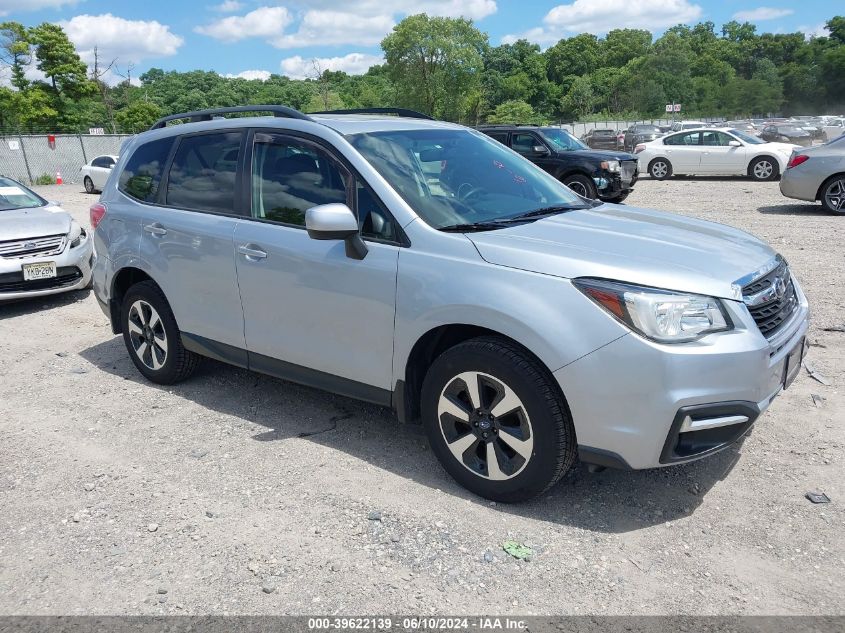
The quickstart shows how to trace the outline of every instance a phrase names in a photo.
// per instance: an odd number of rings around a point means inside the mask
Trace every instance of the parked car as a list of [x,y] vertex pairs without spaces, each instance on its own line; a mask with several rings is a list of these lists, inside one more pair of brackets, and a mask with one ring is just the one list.
[[623,146],[624,151],[632,152],[635,146],[658,138],[664,134],[659,126],[647,124],[634,124],[625,131]]
[[608,150],[593,150],[565,130],[557,127],[502,125],[479,127],[479,130],[529,159],[583,197],[617,203],[622,202],[632,190],[637,180],[637,159],[632,154]]
[[790,155],[795,146],[790,144],[767,142],[736,129],[724,128],[715,129],[705,128],[675,133],[648,143],[638,145],[635,149],[641,172],[650,174],[652,178],[662,180],[678,174],[691,175],[746,175],[755,180],[775,180],[784,170]]
[[782,124],[772,125],[770,124],[763,127],[760,133],[760,138],[765,141],[785,143],[802,146],[812,146],[812,138],[811,133],[792,124]]
[[[784,260],[762,241],[737,229],[669,213],[620,207],[583,199],[528,160],[477,131],[401,110],[398,117],[358,110],[306,115],[282,106],[244,106],[169,116],[129,141],[99,201],[90,208],[97,256],[94,268],[94,294],[140,373],[155,383],[171,384],[189,377],[203,356],[393,408],[402,422],[423,424],[436,457],[458,482],[476,494],[499,501],[519,501],[543,493],[580,459],[597,465],[639,469],[690,461],[716,452],[739,440],[800,369],[808,323],[808,302]],[[233,111],[242,115],[257,110],[273,112],[275,117],[218,118]],[[420,163],[440,163],[444,170],[427,178]],[[167,126],[167,121],[187,117],[195,122]]]
[[709,126],[706,122],[696,121],[675,121],[671,127],[671,131],[675,132],[690,129],[705,128]]
[[845,134],[845,119],[839,118],[840,119],[832,118],[824,122],[825,123],[823,127],[824,138],[827,142],[836,139]]
[[90,194],[98,192],[102,190],[112,170],[118,159],[118,156],[110,155],[102,155],[94,158],[88,163],[81,168],[81,175],[86,192]]
[[582,138],[583,142],[591,149],[606,149],[615,150],[620,148],[618,141],[618,131],[611,129],[594,129],[587,132]]
[[0,302],[48,295],[81,289],[89,285],[91,278],[92,241],[85,230],[56,202],[50,202],[19,182],[7,177],[0,177]]
[[735,121],[727,121],[718,127],[724,127],[738,130],[753,136],[758,136],[758,129],[750,120],[737,120]]
[[792,198],[810,201],[820,201],[825,210],[839,214],[845,214],[845,135],[819,146],[796,150],[792,155],[780,183],[780,189],[783,195]]

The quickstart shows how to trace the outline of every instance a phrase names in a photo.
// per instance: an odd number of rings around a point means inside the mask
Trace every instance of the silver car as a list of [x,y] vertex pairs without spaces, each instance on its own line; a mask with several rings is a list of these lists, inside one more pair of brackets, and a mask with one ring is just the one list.
[[0,302],[9,300],[48,295],[85,288],[90,284],[93,252],[93,241],[79,224],[55,202],[49,202],[17,181],[0,176]]
[[819,146],[797,150],[792,155],[780,182],[780,189],[783,195],[792,198],[810,201],[820,201],[824,209],[832,213],[845,214],[845,135]]
[[[655,211],[582,199],[534,164],[479,132],[405,111],[304,114],[281,106],[250,106],[172,115],[128,142],[91,216],[95,229],[94,293],[141,374],[163,384],[184,380],[203,356],[393,408],[402,422],[421,423],[440,462],[460,484],[494,501],[520,501],[544,492],[580,459],[592,465],[642,469],[689,461],[714,453],[739,440],[799,371],[808,324],[808,304],[787,263],[762,241],[733,228]],[[226,113],[272,112],[274,117],[219,118]]]

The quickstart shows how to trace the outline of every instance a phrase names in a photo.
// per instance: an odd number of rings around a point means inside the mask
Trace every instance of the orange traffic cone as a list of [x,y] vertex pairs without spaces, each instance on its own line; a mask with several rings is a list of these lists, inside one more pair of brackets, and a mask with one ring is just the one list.
[[63,184],[62,176],[60,171],[57,171],[56,176],[56,184],[60,185]]

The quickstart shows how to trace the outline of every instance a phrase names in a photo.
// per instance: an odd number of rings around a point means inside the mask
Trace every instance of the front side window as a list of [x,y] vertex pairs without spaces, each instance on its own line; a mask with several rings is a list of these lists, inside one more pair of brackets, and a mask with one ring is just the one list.
[[164,168],[174,142],[174,137],[166,137],[140,146],[134,151],[120,175],[118,186],[119,190],[129,196],[143,202],[156,202]]
[[673,145],[685,146],[698,145],[700,132],[688,132],[690,133],[676,134],[667,137],[663,140],[664,145]]
[[736,140],[724,133],[717,131],[705,131],[701,133],[701,144],[708,146],[729,146],[730,141]]
[[253,150],[252,181],[252,217],[298,226],[305,226],[305,210],[318,205],[333,203],[346,203],[349,178],[348,172],[335,160],[319,147],[309,142],[291,137],[257,134]]
[[558,128],[542,128],[540,132],[545,140],[549,142],[556,151],[572,151],[586,149],[590,149],[587,145],[565,130]]
[[542,143],[532,134],[524,133],[516,133],[512,135],[512,149],[518,153],[526,155],[534,154],[535,152],[534,148]]
[[417,129],[353,134],[346,138],[422,219],[435,228],[511,219],[526,213],[550,208],[561,209],[585,208],[589,205],[549,174],[481,133],[463,129]]
[[238,158],[242,136],[242,132],[223,132],[183,137],[178,146],[168,177],[166,196],[166,205],[187,209],[219,213],[234,213],[235,185]]

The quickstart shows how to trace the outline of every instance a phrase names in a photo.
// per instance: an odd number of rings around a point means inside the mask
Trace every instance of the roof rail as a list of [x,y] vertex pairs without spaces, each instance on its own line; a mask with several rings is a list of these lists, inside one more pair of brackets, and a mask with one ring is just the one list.
[[311,120],[310,117],[297,110],[286,106],[276,105],[249,105],[243,106],[215,108],[169,115],[159,119],[151,126],[150,130],[164,128],[169,121],[181,119],[190,119],[191,122],[204,121],[210,121],[213,117],[224,114],[254,112],[267,112],[272,113],[275,117],[279,117],[306,120]]
[[331,110],[308,113],[311,114],[390,114],[402,117],[422,119],[430,120],[434,120],[433,117],[427,115],[411,109],[386,107],[387,108],[367,108],[345,109]]

